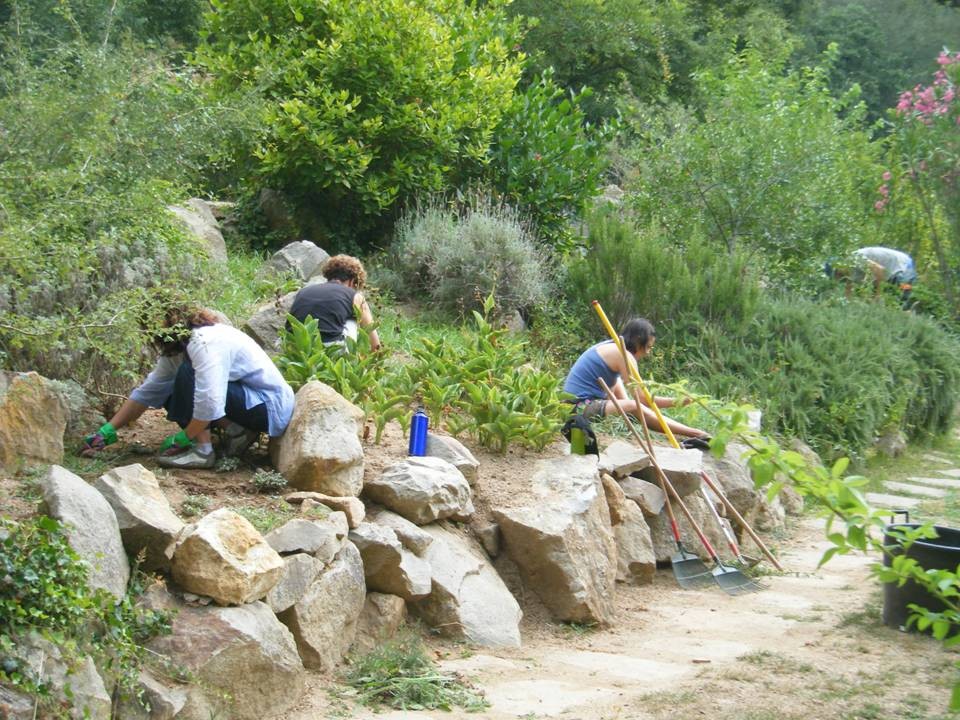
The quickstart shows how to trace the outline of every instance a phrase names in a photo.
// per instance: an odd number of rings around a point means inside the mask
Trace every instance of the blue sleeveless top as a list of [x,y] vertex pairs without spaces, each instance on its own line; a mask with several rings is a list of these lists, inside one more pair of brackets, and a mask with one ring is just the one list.
[[570,370],[564,382],[563,390],[581,399],[605,398],[606,396],[601,386],[597,381],[598,377],[603,379],[611,389],[620,377],[620,374],[611,370],[600,356],[597,349],[600,345],[613,343],[609,340],[590,347],[582,353]]

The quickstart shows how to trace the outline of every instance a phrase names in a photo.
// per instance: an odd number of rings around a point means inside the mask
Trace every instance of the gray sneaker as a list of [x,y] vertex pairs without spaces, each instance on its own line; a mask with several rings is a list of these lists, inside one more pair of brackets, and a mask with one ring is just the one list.
[[192,447],[176,455],[162,455],[157,458],[157,464],[162,467],[166,468],[181,469],[210,469],[214,467],[216,463],[216,456],[213,450],[207,453],[203,453],[195,447]]
[[244,452],[255,442],[259,439],[260,435],[258,431],[248,429],[234,423],[223,430],[221,437],[220,447],[221,453],[224,457],[235,457],[239,456]]

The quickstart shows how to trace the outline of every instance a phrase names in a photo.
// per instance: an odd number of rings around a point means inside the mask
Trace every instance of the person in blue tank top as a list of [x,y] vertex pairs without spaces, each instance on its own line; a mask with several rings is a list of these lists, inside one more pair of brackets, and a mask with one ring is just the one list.
[[[627,394],[622,378],[630,370],[624,366],[623,357],[611,339],[592,346],[583,352],[571,368],[565,380],[563,390],[575,396],[574,409],[590,419],[617,412],[613,403],[607,399],[597,378],[602,378],[611,389],[623,408],[656,431],[661,429],[660,423],[652,409],[644,405],[637,406],[636,402]],[[644,318],[635,318],[627,322],[621,333],[627,352],[627,361],[635,368],[637,361],[648,354],[654,345],[656,335],[652,324]],[[691,427],[665,417],[665,422],[675,436],[709,438],[705,431]],[[677,404],[673,398],[655,397],[658,408],[668,408]]]

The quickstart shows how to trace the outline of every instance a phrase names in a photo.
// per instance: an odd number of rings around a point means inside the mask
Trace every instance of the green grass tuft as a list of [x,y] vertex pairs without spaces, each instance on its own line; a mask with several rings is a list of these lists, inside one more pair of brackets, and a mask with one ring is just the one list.
[[489,706],[482,694],[457,675],[441,672],[430,658],[420,637],[413,628],[402,628],[395,637],[367,654],[354,659],[353,664],[346,677],[346,682],[358,692],[358,698],[361,703],[372,706],[384,705],[401,710],[423,710],[440,709],[449,711],[456,705],[470,712],[482,710]]

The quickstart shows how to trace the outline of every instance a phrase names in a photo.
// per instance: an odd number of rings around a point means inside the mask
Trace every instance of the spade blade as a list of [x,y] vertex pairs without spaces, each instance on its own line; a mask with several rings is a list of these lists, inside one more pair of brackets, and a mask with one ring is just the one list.
[[701,589],[712,586],[715,580],[711,571],[698,556],[688,553],[681,547],[677,553],[672,556],[671,560],[673,572],[679,585],[686,589]]

